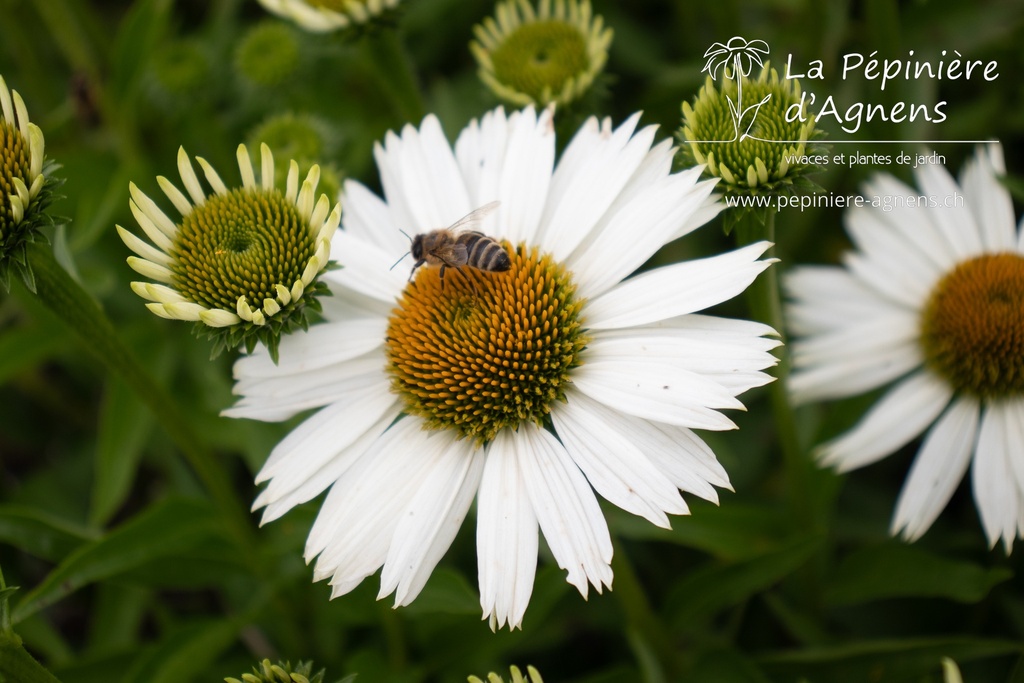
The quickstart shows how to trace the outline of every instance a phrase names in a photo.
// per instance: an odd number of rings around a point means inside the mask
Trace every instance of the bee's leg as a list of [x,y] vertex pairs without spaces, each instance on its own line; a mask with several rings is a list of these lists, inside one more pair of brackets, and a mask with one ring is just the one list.
[[442,264],[440,267],[440,273],[439,275],[441,291],[443,292],[444,288],[444,277],[446,265]]
[[408,282],[411,282],[416,271],[425,261],[421,260],[416,262],[413,266],[412,270],[411,270]]
[[470,284],[473,291],[474,297],[478,297],[478,291],[475,284],[474,280],[467,275],[461,268],[454,269]]

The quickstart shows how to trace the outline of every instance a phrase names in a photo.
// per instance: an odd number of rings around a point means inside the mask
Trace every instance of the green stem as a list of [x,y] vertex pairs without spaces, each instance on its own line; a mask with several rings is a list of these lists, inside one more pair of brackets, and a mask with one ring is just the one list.
[[[800,446],[795,415],[789,399],[788,380],[791,364],[789,348],[784,345],[779,351],[779,361],[775,373],[776,380],[769,386],[770,398],[780,447],[789,487],[789,492],[786,498],[793,514],[803,529],[813,529],[816,525],[811,505],[810,486],[811,465],[805,457]],[[771,267],[745,291],[753,318],[769,325],[782,335],[784,328],[777,267]],[[737,240],[740,246],[763,240],[775,243],[775,210],[769,210],[762,214],[746,210],[735,226]],[[773,247],[767,255],[775,253]]]
[[621,606],[626,618],[628,629],[646,648],[641,647],[637,655],[642,667],[646,669],[651,668],[645,664],[647,649],[655,654],[661,665],[663,671],[645,671],[645,681],[668,680],[683,680],[684,664],[681,654],[673,645],[668,629],[653,609],[647,596],[625,551],[617,539],[613,539],[614,552],[611,564],[614,574],[614,595]]
[[34,659],[24,648],[20,637],[12,633],[0,633],[0,681],[6,682],[29,683],[59,683],[58,679]]
[[174,402],[143,368],[132,351],[121,341],[113,325],[100,307],[55,260],[49,247],[35,242],[28,247],[28,259],[35,276],[38,299],[64,324],[77,335],[89,350],[112,372],[119,376],[147,406],[183,454],[211,496],[232,522],[245,547],[252,547],[248,542],[252,534],[246,510],[232,488],[227,474],[202,441]]
[[13,632],[8,604],[10,593],[7,589],[3,576],[2,569],[0,569],[0,682],[23,683],[59,683],[58,679],[35,660],[23,647],[21,638]]
[[425,114],[424,99],[410,60],[405,52],[394,28],[380,28],[369,33],[364,40],[373,67],[376,73],[378,82],[403,118],[403,122],[419,122]]

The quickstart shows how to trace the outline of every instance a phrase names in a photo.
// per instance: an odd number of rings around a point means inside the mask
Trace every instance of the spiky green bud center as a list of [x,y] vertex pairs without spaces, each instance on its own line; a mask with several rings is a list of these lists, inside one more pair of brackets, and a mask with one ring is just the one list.
[[422,417],[430,429],[452,429],[481,443],[489,442],[501,429],[529,421],[541,423],[555,401],[563,399],[570,371],[581,363],[579,355],[587,342],[580,315],[583,301],[577,297],[571,274],[553,258],[523,244],[514,250],[505,242],[512,266],[507,272],[485,272],[469,267],[447,270],[442,284],[438,268],[422,268],[400,297],[389,321],[386,350],[394,391],[404,398],[407,412]]
[[289,284],[301,279],[304,269],[316,250],[314,237],[295,206],[279,190],[248,189],[242,188],[208,197],[204,203],[196,207],[183,218],[174,241],[172,272],[175,278],[174,287],[190,300],[210,308],[235,310],[239,297],[244,296],[251,305],[260,306],[264,300],[277,298],[276,284]]
[[682,146],[680,153],[683,159],[690,164],[707,164],[708,174],[722,178],[726,191],[743,192],[758,189],[772,189],[782,183],[787,183],[813,168],[805,162],[808,142],[815,134],[814,120],[801,104],[799,86],[794,82],[780,80],[776,71],[765,68],[757,79],[742,78],[742,92],[735,78],[727,78],[736,71],[725,70],[717,82],[708,78],[692,106],[687,102],[682,105],[683,119],[679,136]]
[[963,262],[942,278],[931,294],[922,316],[921,341],[927,365],[950,382],[956,391],[984,398],[998,398],[1024,394],[1024,257],[1016,253],[1000,253],[979,256]]
[[495,77],[510,88],[527,95],[535,102],[543,103],[562,91],[567,82],[586,73],[590,66],[587,40],[577,27],[561,20],[543,20],[524,24],[507,36],[491,55]]

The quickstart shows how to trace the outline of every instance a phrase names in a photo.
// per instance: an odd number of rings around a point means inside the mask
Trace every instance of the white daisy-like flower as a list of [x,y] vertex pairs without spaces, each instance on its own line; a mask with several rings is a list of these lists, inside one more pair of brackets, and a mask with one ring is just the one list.
[[[345,183],[342,226],[332,243],[343,268],[327,274],[334,295],[323,300],[327,323],[282,340],[279,366],[261,351],[235,364],[237,403],[225,415],[279,421],[306,409],[323,407],[276,446],[256,480],[269,483],[256,500],[266,523],[331,488],[305,545],[317,580],[330,578],[334,597],[346,593],[383,566],[380,597],[394,592],[396,607],[415,599],[476,500],[479,582],[483,614],[493,627],[519,627],[532,591],[541,530],[555,559],[583,596],[612,584],[612,542],[594,490],[616,505],[668,528],[668,515],[689,512],[679,489],[717,502],[716,486],[729,488],[728,475],[693,429],[734,429],[720,409],[742,409],[736,395],[771,380],[762,370],[774,364],[772,330],[761,324],[695,314],[742,292],[771,261],[758,259],[769,245],[761,242],[723,255],[659,268],[628,279],[659,247],[699,227],[721,210],[699,168],[672,175],[672,142],[654,144],[655,126],[636,130],[639,113],[614,130],[609,120],[589,119],[556,162],[552,112],[527,109],[507,116],[500,107],[464,129],[452,149],[435,116],[388,137],[375,151],[386,201],[352,180]],[[510,267],[502,272],[457,268],[420,267],[410,283],[408,268],[390,268],[411,245],[401,230],[416,236],[448,225],[496,200],[501,203],[478,227],[506,248]]]
[[796,399],[805,402],[850,396],[896,382],[852,430],[819,448],[821,461],[845,471],[874,463],[927,432],[897,503],[891,531],[913,541],[926,532],[951,497],[970,465],[974,497],[990,544],[1003,540],[1007,553],[1024,528],[1024,223],[1016,228],[1010,196],[997,179],[1005,172],[1001,146],[994,144],[981,148],[963,170],[959,184],[940,165],[921,165],[916,172],[920,193],[886,174],[869,181],[864,194],[878,202],[847,211],[846,227],[857,250],[844,256],[845,267],[800,267],[787,277],[787,287],[792,299],[788,317],[794,334],[804,337],[793,345],[795,370],[790,381]]
[[401,0],[258,0],[264,7],[275,14],[290,19],[307,31],[318,32],[327,32],[367,23],[372,19],[397,6]]

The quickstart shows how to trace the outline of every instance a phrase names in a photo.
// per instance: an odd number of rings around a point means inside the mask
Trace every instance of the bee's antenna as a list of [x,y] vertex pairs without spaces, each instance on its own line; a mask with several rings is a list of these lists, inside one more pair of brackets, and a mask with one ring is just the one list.
[[389,268],[389,271],[394,269],[405,257],[410,255],[411,252],[407,252],[401,257]]
[[[411,252],[407,252],[399,259],[393,264],[389,270],[393,270],[406,256],[410,255]],[[399,228],[399,232],[408,238],[411,243],[414,239],[403,230]]]

